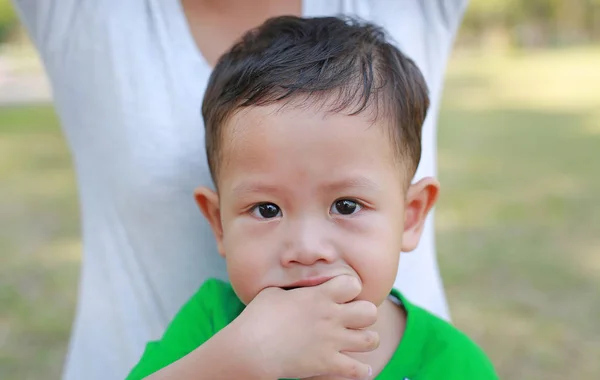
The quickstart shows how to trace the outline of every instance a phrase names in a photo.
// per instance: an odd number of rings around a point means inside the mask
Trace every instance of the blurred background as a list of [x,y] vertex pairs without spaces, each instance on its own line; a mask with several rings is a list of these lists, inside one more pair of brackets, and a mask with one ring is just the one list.
[[[600,0],[471,0],[448,69],[439,130],[439,174],[443,190],[436,217],[438,253],[454,323],[483,346],[504,379],[600,379]],[[75,309],[80,253],[78,202],[70,155],[52,107],[48,85],[36,55],[17,20],[8,0],[0,1],[0,380],[59,379]]]

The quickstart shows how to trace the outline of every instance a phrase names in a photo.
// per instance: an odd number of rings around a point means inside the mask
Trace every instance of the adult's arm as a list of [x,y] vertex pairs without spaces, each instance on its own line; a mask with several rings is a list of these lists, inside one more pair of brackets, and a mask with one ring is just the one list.
[[22,23],[25,27],[33,43],[42,55],[49,51],[61,47],[64,42],[63,36],[67,35],[72,21],[77,15],[78,11],[81,7],[95,6],[96,1],[68,0],[12,0]]
[[440,20],[452,34],[456,33],[468,4],[468,0],[438,0],[434,1],[417,1],[423,7],[426,14],[430,14]]

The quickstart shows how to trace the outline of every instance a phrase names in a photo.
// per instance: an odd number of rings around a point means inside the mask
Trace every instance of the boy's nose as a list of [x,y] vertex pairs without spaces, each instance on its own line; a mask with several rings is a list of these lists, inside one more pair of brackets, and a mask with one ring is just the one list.
[[297,226],[290,229],[281,254],[281,263],[283,266],[302,265],[309,266],[318,263],[329,263],[334,262],[339,257],[336,248],[332,243],[331,238],[323,228],[313,224],[311,227],[309,223],[305,223],[301,226]]

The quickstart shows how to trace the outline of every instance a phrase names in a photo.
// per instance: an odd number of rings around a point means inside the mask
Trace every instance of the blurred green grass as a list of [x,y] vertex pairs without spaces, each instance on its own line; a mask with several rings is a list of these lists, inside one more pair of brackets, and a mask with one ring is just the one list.
[[64,358],[76,297],[80,252],[77,198],[69,153],[59,129],[56,117],[50,106],[28,106],[20,107],[0,108],[0,258],[0,379],[12,380],[49,378],[58,380]]
[[[598,167],[600,147],[600,48],[576,49],[496,56],[459,53],[454,56],[449,67],[439,129],[439,165],[442,193],[436,216],[438,254],[455,323],[481,344],[489,354],[504,379],[600,379],[600,220],[600,179]],[[80,252],[77,198],[70,156],[50,105],[0,108],[0,265],[0,378],[8,380],[59,378],[75,306]]]

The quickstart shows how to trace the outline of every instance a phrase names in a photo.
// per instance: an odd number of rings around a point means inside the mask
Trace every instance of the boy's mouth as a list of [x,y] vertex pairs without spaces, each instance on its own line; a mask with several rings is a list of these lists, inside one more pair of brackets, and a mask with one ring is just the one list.
[[281,289],[286,290],[293,290],[298,288],[307,287],[317,286],[322,284],[328,281],[334,277],[332,276],[324,276],[320,277],[313,277],[301,280],[293,283],[286,286],[282,286]]

